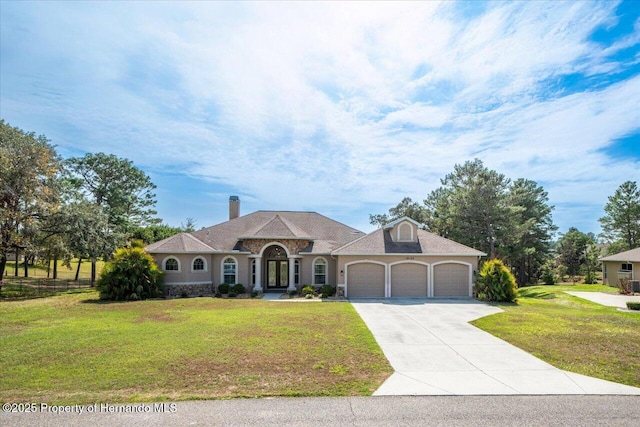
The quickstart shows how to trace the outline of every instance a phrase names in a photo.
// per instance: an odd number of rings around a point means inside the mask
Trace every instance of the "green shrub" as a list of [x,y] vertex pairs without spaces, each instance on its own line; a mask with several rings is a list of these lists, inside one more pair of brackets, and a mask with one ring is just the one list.
[[330,285],[323,285],[320,290],[320,293],[323,299],[324,298],[329,297],[335,295],[335,291],[336,292],[335,288]]
[[477,282],[475,286],[478,297],[478,299],[486,301],[507,302],[514,302],[517,297],[517,288],[515,279],[513,275],[505,265],[498,258],[485,262],[479,274]]
[[640,310],[640,302],[634,302],[630,301],[626,303],[628,309],[633,310]]
[[112,261],[106,263],[100,278],[97,283],[97,288],[100,293],[100,299],[119,301],[135,300],[159,297],[163,295],[162,272],[155,263],[153,258],[141,248],[136,247],[117,249]]
[[258,291],[252,291],[251,293],[251,297],[254,298],[255,298],[259,295]]
[[230,289],[230,285],[225,283],[223,283],[218,286],[218,292],[222,294],[228,294]]
[[298,293],[297,290],[292,290],[288,292],[288,293],[290,297],[294,297],[297,296]]
[[545,285],[554,285],[558,282],[558,278],[555,266],[553,262],[547,262],[542,268],[541,279]]
[[223,295],[219,292],[216,292],[214,295],[215,298],[221,298],[222,296]]
[[246,293],[246,289],[244,285],[240,284],[235,284],[230,288],[230,292],[233,292],[237,294],[241,294]]
[[229,291],[228,296],[230,298],[234,298],[238,295],[235,292],[231,291]]
[[315,293],[313,286],[309,285],[307,285],[302,288],[302,294],[306,296],[307,295],[314,295]]

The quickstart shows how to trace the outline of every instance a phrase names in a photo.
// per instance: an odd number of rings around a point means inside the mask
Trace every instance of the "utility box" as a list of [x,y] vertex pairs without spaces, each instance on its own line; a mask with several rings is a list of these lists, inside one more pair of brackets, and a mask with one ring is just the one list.
[[632,280],[631,283],[631,289],[633,293],[640,293],[640,280]]

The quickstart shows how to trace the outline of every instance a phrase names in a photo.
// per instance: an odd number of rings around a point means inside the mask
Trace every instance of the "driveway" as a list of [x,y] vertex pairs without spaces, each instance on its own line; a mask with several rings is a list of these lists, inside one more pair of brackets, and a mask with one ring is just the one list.
[[613,394],[640,395],[640,389],[560,370],[514,346],[469,324],[469,321],[502,311],[498,308],[474,300],[460,299],[352,299],[352,304],[368,326],[395,371],[373,395],[499,395],[522,394],[538,395],[545,394]]
[[598,292],[589,292],[567,291],[565,292],[569,294],[602,305],[627,309],[626,302],[631,301],[636,302],[640,302],[640,296],[630,296],[619,294],[610,294]]

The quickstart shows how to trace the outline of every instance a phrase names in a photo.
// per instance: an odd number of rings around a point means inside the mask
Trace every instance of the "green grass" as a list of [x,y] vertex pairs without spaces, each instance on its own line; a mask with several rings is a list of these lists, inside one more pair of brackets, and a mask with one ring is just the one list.
[[6,402],[47,402],[53,404],[108,402],[128,402],[270,396],[319,396],[370,395],[393,371],[368,329],[349,303],[280,303],[257,300],[231,300],[208,298],[162,300],[125,303],[99,303],[95,290],[86,292],[31,300],[0,303],[0,345],[2,349],[2,374],[0,378],[0,399]]
[[538,357],[559,368],[569,371],[633,386],[640,387],[640,315],[634,313],[622,312],[613,307],[606,307],[566,294],[565,290],[617,293],[617,288],[599,285],[578,285],[574,286],[538,286],[519,289],[520,297],[517,304],[498,304],[504,312],[473,321],[472,324]]
[[[64,265],[62,261],[58,261],[58,279],[71,280],[75,279],[78,259],[74,259],[71,263],[71,268]],[[33,278],[42,279],[47,278],[47,270],[46,266],[37,264],[34,266],[30,264],[28,268],[29,278]],[[91,262],[86,260],[82,260],[79,277],[81,279],[89,279],[91,276]],[[5,274],[4,279],[11,279],[15,278],[15,262],[11,261],[8,261],[5,268]],[[96,266],[97,277],[98,277],[104,266],[104,261],[97,261]],[[17,278],[24,278],[24,268],[22,263],[19,263],[18,268],[18,274]],[[53,272],[53,263],[51,263],[50,275],[52,278]]]

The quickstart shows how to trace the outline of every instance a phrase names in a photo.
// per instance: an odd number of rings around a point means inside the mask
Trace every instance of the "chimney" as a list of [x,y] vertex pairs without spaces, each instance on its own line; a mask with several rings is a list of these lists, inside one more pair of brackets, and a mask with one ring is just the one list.
[[230,196],[229,201],[229,220],[231,220],[239,217],[240,215],[240,201],[238,196]]

